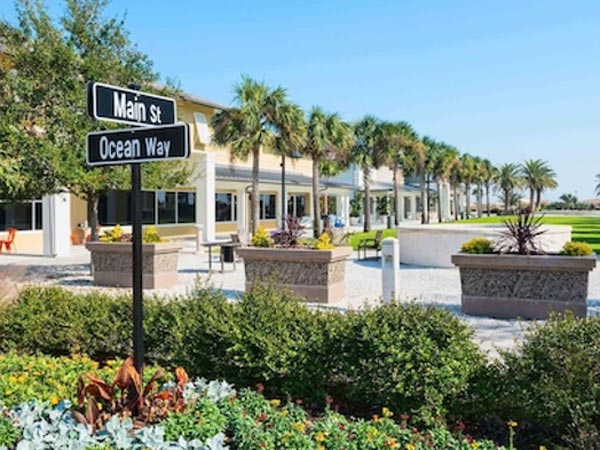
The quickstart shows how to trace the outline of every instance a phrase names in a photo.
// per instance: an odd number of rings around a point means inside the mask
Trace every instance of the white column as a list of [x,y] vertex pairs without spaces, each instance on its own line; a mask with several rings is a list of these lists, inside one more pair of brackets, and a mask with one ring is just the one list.
[[213,241],[215,238],[215,161],[214,154],[210,153],[202,153],[197,166],[195,179],[196,181],[196,219],[197,225],[203,225],[204,241]]
[[397,205],[397,209],[399,212],[399,217],[401,223],[405,220],[405,198],[401,193],[398,197]]
[[342,205],[342,219],[346,227],[350,225],[350,198],[349,194],[346,194],[341,197],[341,201],[340,202]]
[[400,286],[400,252],[398,239],[390,237],[384,239],[382,242],[382,254],[381,258],[382,276],[382,295],[385,303],[389,303],[394,300],[399,298]]
[[411,201],[410,208],[411,219],[413,220],[417,220],[417,197],[416,195],[412,195],[410,198]]
[[443,183],[445,195],[445,200],[442,207],[443,207],[443,211],[445,212],[445,216],[444,219],[446,220],[450,220],[452,215],[451,208],[451,191],[450,184],[447,182]]
[[248,231],[247,208],[247,195],[245,187],[237,190],[237,232],[240,239],[243,243],[246,243],[248,239]]
[[70,255],[71,241],[70,242],[71,228],[70,221],[71,217],[70,204],[70,193],[60,193],[42,197],[42,216],[43,238],[43,250],[44,256],[53,257],[62,257]]

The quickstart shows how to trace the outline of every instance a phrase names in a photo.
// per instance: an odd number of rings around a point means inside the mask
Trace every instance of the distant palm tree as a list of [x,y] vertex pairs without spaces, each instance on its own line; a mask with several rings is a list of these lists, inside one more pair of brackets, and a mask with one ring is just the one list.
[[459,152],[456,150],[457,154],[459,155],[458,160],[451,170],[449,176],[449,181],[452,188],[453,194],[453,209],[454,219],[458,221],[460,214],[460,198],[459,191],[463,180],[462,175],[462,160]]
[[474,157],[474,176],[473,180],[476,185],[475,193],[476,195],[477,217],[480,218],[483,216],[483,188],[485,173],[485,167],[482,159],[478,157]]
[[491,214],[490,209],[491,209],[490,200],[490,191],[494,184],[497,174],[498,170],[492,164],[488,159],[484,159],[482,163],[482,179],[485,190],[486,202],[486,211],[488,218]]
[[509,211],[515,191],[521,187],[523,182],[519,165],[511,163],[507,163],[499,167],[495,180],[496,185],[501,192],[504,200],[504,212],[506,215]]
[[313,107],[309,113],[307,123],[307,130],[304,144],[300,150],[312,159],[312,184],[313,196],[312,200],[314,237],[319,237],[322,232],[319,192],[320,176],[323,171],[328,175],[334,175],[333,170],[337,168],[339,162],[346,161],[353,139],[352,130],[350,126],[342,121],[337,114],[326,113],[320,107]]
[[553,189],[557,187],[556,174],[553,169],[549,166],[548,162],[541,159],[530,159],[521,164],[520,169],[522,175],[530,194],[529,199],[529,207],[531,212],[534,212],[541,204],[542,192],[547,189]]
[[410,170],[414,169],[414,159],[411,154],[418,142],[418,136],[412,127],[408,122],[400,121],[402,122],[386,122],[382,124],[382,155],[385,159],[385,161],[390,167],[393,173],[393,177],[394,195],[393,208],[395,216],[395,224],[398,225],[402,219],[400,216],[400,194],[399,196],[400,187],[401,171],[405,174]]
[[476,174],[476,161],[474,157],[468,154],[463,154],[461,157],[461,177],[464,183],[465,193],[466,199],[465,203],[466,215],[466,219],[470,218],[471,202],[471,186],[475,180]]
[[367,115],[354,126],[354,144],[351,149],[350,157],[352,162],[358,165],[363,174],[364,190],[364,223],[363,228],[366,233],[371,230],[370,214],[371,206],[370,190],[371,186],[371,172],[374,168],[378,168],[382,162],[383,156],[381,149],[383,129],[380,120],[372,116]]
[[579,202],[576,196],[572,194],[568,193],[567,193],[560,196],[559,199],[562,203],[564,208],[567,209],[576,209]]
[[271,150],[288,151],[299,148],[302,143],[304,130],[303,114],[299,107],[288,100],[286,90],[280,87],[272,88],[261,82],[256,81],[248,77],[243,77],[241,82],[235,86],[235,107],[218,112],[212,119],[212,126],[214,130],[213,140],[217,146],[231,146],[231,157],[245,160],[252,155],[251,233],[255,234],[260,218],[260,201],[259,178],[260,156],[261,150]]
[[424,146],[423,173],[423,179],[425,186],[422,190],[422,207],[423,211],[422,216],[422,223],[430,223],[429,210],[429,200],[430,184],[434,177],[433,173],[437,155],[440,149],[438,142],[428,136],[424,136],[421,141]]
[[433,155],[432,173],[436,182],[437,196],[438,222],[442,223],[442,199],[441,192],[443,183],[448,182],[454,168],[459,164],[460,158],[459,152],[452,147],[444,143],[437,143]]

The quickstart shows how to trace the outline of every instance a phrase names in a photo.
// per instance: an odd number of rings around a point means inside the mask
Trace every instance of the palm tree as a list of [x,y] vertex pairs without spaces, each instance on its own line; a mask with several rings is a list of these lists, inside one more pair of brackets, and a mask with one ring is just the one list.
[[491,214],[490,209],[490,191],[493,185],[497,175],[498,170],[492,164],[488,159],[484,159],[482,163],[482,179],[485,190],[486,202],[486,211],[488,218]]
[[550,168],[547,161],[540,159],[530,159],[521,164],[520,169],[526,185],[529,189],[530,195],[529,207],[531,212],[534,212],[540,206],[541,202],[542,192],[546,189],[553,189],[557,187],[556,174],[553,169]]
[[381,150],[383,130],[380,120],[372,116],[367,115],[354,126],[354,144],[351,149],[350,160],[359,166],[363,173],[364,191],[364,216],[365,218],[363,228],[365,232],[371,231],[370,212],[371,199],[370,197],[371,169],[379,167],[383,158],[383,154]]
[[433,177],[433,169],[436,157],[436,153],[438,150],[438,143],[428,136],[424,136],[421,141],[424,147],[423,162],[420,168],[420,174],[422,206],[422,216],[421,223],[429,223],[429,200],[430,184]]
[[600,195],[600,174],[598,174],[595,176],[596,182],[595,191],[596,195]]
[[289,102],[286,90],[280,87],[271,88],[263,82],[259,82],[244,76],[241,82],[235,85],[235,107],[219,112],[213,116],[212,125],[214,130],[213,141],[220,146],[231,146],[231,159],[239,158],[245,160],[252,155],[251,233],[255,234],[260,218],[260,199],[259,180],[260,150],[277,150],[281,152],[287,152],[299,147],[302,143],[304,122],[302,112],[298,106]]
[[577,208],[578,200],[576,196],[572,194],[568,193],[567,193],[560,196],[559,199],[562,203],[564,208],[567,209],[575,209]]
[[483,216],[483,195],[484,173],[485,169],[484,164],[482,159],[478,157],[474,157],[474,175],[473,180],[476,185],[476,191],[475,189],[476,197],[477,217],[480,218]]
[[320,107],[313,107],[308,116],[306,138],[301,152],[312,159],[313,221],[314,237],[319,237],[322,232],[322,227],[319,196],[319,181],[322,170],[331,175],[332,165],[326,163],[342,162],[347,159],[347,154],[352,144],[352,131],[349,125],[343,122],[337,114],[326,113]]
[[461,184],[463,180],[462,175],[462,160],[460,154],[458,150],[454,149],[458,155],[458,159],[455,164],[452,168],[449,174],[449,181],[452,188],[453,194],[453,209],[454,219],[457,220],[459,219],[460,211],[460,198],[459,191]]
[[476,174],[476,161],[474,157],[468,154],[463,154],[461,157],[461,177],[464,183],[465,193],[466,201],[465,199],[466,218],[469,219],[470,217],[471,201],[471,185],[473,184]]
[[441,196],[442,184],[448,181],[454,168],[458,165],[460,158],[459,152],[452,147],[444,143],[438,143],[435,147],[433,158],[432,172],[436,185],[438,195],[437,196],[438,222],[442,223],[442,200]]
[[508,163],[499,167],[495,180],[496,184],[501,191],[504,199],[504,214],[507,214],[513,201],[511,201],[516,189],[520,188],[523,182],[521,175],[520,167],[516,164]]
[[418,137],[416,133],[408,122],[400,121],[402,122],[386,122],[382,124],[382,154],[393,173],[394,199],[393,206],[395,217],[395,224],[397,225],[401,222],[399,200],[400,202],[400,170],[405,173],[413,167],[412,160],[410,153],[418,140]]

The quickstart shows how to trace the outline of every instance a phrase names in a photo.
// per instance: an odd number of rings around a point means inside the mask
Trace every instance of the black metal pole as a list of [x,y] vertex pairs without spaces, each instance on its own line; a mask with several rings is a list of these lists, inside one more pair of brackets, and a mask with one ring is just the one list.
[[285,229],[286,208],[287,202],[286,202],[285,179],[285,156],[286,155],[282,154],[281,167],[281,230]]
[[131,184],[132,220],[133,256],[132,260],[133,286],[133,340],[135,367],[138,373],[142,373],[144,354],[143,308],[142,283],[143,260],[142,247],[142,217],[141,164],[135,163],[131,165]]

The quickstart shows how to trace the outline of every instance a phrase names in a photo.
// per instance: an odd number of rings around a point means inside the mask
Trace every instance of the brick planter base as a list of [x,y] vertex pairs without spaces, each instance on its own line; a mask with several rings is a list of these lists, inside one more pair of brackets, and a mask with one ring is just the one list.
[[470,315],[502,318],[547,319],[551,310],[560,313],[570,310],[577,316],[585,318],[587,310],[588,275],[596,266],[596,256],[572,257],[547,255],[539,256],[507,255],[482,255],[456,254],[451,257],[453,264],[460,268],[462,294],[461,298],[462,312]]
[[[126,287],[132,287],[132,243],[114,243],[94,242],[86,244],[86,248],[91,252],[91,258],[94,283],[99,286]],[[143,244],[143,276],[143,289],[154,289],[169,288],[177,285],[178,253],[182,248],[179,244],[163,243],[159,244]]]
[[258,281],[267,283],[271,281],[305,298],[309,302],[332,303],[341,300],[344,296],[345,263],[351,253],[351,247],[339,247],[332,250],[286,249],[278,249],[245,247],[237,250],[238,255],[244,260],[246,283],[246,290],[251,289],[254,283]]

